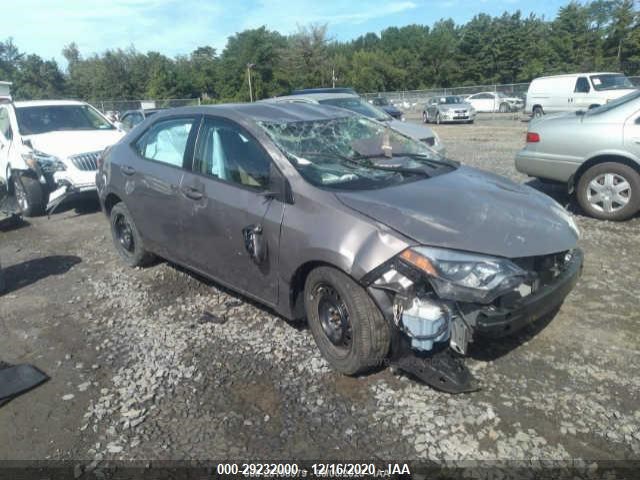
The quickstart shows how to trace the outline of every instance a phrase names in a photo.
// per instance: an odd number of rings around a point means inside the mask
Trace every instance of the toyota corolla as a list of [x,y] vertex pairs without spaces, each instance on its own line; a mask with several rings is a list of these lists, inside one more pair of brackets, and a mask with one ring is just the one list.
[[349,111],[321,105],[289,103],[257,103],[172,109],[145,120],[103,154],[97,176],[99,197],[110,222],[116,251],[129,266],[147,266],[155,255],[169,259],[271,307],[287,319],[306,318],[321,354],[336,371],[352,376],[390,363],[447,392],[464,392],[478,387],[462,360],[470,342],[481,342],[485,335],[499,336],[513,332],[558,308],[578,280],[583,259],[577,244],[579,233],[571,217],[557,202],[527,186],[445,159],[424,144],[379,123]]

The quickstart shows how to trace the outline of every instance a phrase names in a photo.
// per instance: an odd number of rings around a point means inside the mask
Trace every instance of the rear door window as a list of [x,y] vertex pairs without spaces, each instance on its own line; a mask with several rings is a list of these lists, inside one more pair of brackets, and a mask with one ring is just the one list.
[[163,120],[156,123],[149,128],[136,142],[136,149],[139,155],[146,159],[155,161],[177,167],[183,167],[185,163],[188,142],[189,136],[196,121],[196,118],[189,117],[187,118],[178,118]]

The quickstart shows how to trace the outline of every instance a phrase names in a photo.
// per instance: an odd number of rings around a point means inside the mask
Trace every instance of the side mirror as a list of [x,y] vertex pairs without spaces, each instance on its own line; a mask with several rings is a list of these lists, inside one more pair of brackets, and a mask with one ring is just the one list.
[[293,204],[294,202],[293,193],[289,182],[272,164],[271,168],[270,179],[269,183],[270,183],[269,189],[263,193],[263,196],[268,199],[274,199],[284,203]]

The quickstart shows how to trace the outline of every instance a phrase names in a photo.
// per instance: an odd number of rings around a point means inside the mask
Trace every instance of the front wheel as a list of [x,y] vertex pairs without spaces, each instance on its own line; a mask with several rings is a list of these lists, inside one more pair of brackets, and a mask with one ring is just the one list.
[[628,219],[640,210],[640,174],[632,168],[623,164],[612,162],[607,162],[590,167],[580,178],[577,187],[577,198],[580,205],[587,214],[599,219],[619,221]]
[[423,119],[423,123],[428,123],[428,116],[426,112],[423,112],[422,119]]
[[436,124],[440,125],[441,123],[441,117],[439,113],[440,112],[436,113],[435,122]]
[[42,215],[45,209],[45,193],[41,185],[38,180],[29,176],[15,174],[12,178],[13,189],[16,200],[23,216],[28,217],[32,217]]
[[537,106],[533,108],[532,113],[533,117],[535,118],[539,118],[543,116],[545,114],[540,106]]
[[364,289],[343,272],[331,267],[319,267],[310,273],[305,284],[305,308],[311,332],[322,355],[336,371],[349,375],[356,375],[381,365],[389,350],[391,333],[389,324],[384,318],[379,309]]
[[499,107],[499,112],[502,113],[508,113],[510,109],[508,104],[506,103],[501,103]]

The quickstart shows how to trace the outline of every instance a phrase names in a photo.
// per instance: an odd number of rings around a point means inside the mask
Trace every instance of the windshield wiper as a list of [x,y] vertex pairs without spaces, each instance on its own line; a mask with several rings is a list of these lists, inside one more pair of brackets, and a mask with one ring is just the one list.
[[[294,155],[296,157],[313,156],[337,158],[345,163],[358,167],[362,167],[391,172],[415,175],[421,175],[427,177],[427,178],[432,176],[432,172],[425,169],[419,168],[405,167],[393,165],[386,166],[377,164],[364,156],[360,156],[352,158],[338,153],[320,152],[300,152]],[[376,158],[380,156],[378,155],[370,158]]]
[[[441,156],[436,159],[426,154],[414,153],[398,153],[392,152],[392,158],[401,157],[407,157],[429,165],[436,169],[441,168],[443,164],[451,168],[457,168],[460,166],[460,162],[447,159]],[[366,159],[381,158],[385,157],[384,153],[380,153],[364,155],[360,154],[355,157],[357,159]]]

